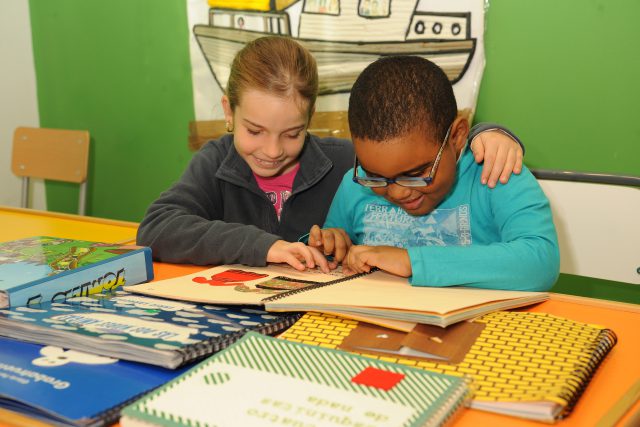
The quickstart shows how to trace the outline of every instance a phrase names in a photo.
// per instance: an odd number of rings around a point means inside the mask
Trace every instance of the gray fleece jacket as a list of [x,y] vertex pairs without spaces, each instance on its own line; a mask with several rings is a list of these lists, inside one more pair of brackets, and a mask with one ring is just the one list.
[[308,135],[300,156],[300,167],[293,184],[292,194],[284,204],[279,222],[272,203],[258,186],[250,168],[234,148],[232,135],[226,135],[218,140],[209,142],[196,153],[181,178],[151,204],[138,230],[137,244],[152,247],[154,259],[165,262],[205,265],[238,263],[257,266],[265,265],[268,250],[276,240],[295,241],[315,224],[322,225],[336,190],[344,174],[353,164],[354,153],[351,141]]

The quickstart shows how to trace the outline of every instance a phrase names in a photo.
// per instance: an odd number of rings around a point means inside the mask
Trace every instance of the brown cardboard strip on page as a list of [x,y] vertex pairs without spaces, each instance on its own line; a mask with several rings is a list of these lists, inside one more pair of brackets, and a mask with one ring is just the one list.
[[419,324],[410,332],[403,332],[366,323],[359,323],[337,348],[347,351],[372,354],[383,356],[401,356],[408,359],[421,360],[429,360],[443,363],[456,364],[462,361],[484,328],[485,323],[465,321],[457,323],[446,328],[429,325]]

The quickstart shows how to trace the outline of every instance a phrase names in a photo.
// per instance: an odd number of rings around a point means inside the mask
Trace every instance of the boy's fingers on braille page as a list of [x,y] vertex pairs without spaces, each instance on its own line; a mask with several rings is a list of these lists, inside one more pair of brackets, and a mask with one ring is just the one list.
[[322,232],[321,228],[317,225],[313,225],[309,233],[309,246],[320,246],[322,243]]
[[335,241],[333,233],[329,230],[323,230],[322,235],[322,245],[324,250],[324,254],[327,255],[331,255],[334,251],[335,245]]
[[343,260],[345,257],[347,253],[348,247],[345,245],[336,245],[334,252],[334,259],[339,262]]
[[340,232],[342,236],[347,247],[350,247],[352,244],[350,237],[347,232],[343,229],[339,229]]

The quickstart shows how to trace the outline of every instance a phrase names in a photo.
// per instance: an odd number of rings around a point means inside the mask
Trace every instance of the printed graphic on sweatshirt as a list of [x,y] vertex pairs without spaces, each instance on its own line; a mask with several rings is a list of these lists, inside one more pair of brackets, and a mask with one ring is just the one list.
[[399,207],[374,204],[367,204],[363,218],[364,228],[363,245],[385,245],[399,247],[434,246],[466,246],[472,243],[470,224],[470,209],[468,203],[454,208],[437,209],[425,216],[414,217],[408,214]]
[[291,195],[293,193],[289,190],[284,190],[282,191],[269,191],[265,192],[267,197],[274,206],[277,214],[278,220],[280,220],[282,209],[284,204]]

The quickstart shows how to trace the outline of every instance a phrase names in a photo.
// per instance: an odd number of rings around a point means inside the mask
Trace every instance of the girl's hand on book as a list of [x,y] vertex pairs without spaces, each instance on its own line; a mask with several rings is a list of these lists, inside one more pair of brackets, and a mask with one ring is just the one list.
[[334,267],[343,260],[352,244],[349,236],[346,231],[340,228],[329,228],[321,229],[318,225],[314,225],[311,229],[308,241],[310,246],[322,251],[327,256],[333,256]]
[[399,248],[388,246],[377,246],[353,245],[342,262],[343,273],[350,274],[369,272],[371,268],[376,267],[387,272],[403,277],[409,277],[412,273],[410,258],[406,249]]
[[492,130],[483,132],[477,135],[471,143],[471,149],[474,155],[476,163],[484,162],[481,177],[482,184],[487,184],[490,188],[494,188],[497,184],[498,180],[503,184],[507,183],[512,173],[518,174],[522,171],[523,157],[523,151],[521,145],[506,134],[498,130]]
[[315,268],[316,266],[325,273],[330,272],[329,262],[323,254],[318,249],[306,245],[300,242],[287,242],[283,240],[277,240],[270,248],[267,254],[266,262],[279,263],[286,263],[299,271],[303,271],[308,268]]

